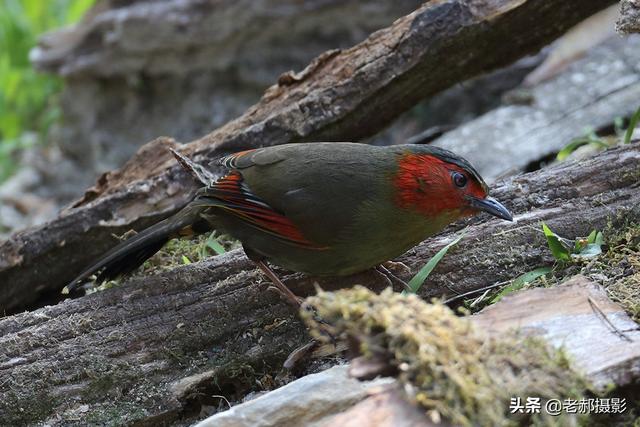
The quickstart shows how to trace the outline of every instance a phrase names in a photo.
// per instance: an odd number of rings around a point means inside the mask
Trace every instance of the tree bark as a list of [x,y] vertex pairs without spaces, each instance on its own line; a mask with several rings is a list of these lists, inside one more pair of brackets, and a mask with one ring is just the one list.
[[[506,96],[512,98],[513,102],[502,105],[464,124],[434,140],[433,144],[453,151],[470,161],[487,182],[507,173],[515,174],[559,151],[574,139],[586,135],[586,129],[603,130],[612,134],[612,124],[620,117],[631,117],[637,108],[640,97],[640,69],[634,66],[640,61],[640,40],[636,38],[621,38],[615,35],[613,39],[587,51],[585,55],[559,74],[532,87],[517,89]],[[566,63],[574,55],[580,54],[568,48],[572,38],[564,38],[565,51],[556,46],[557,55],[552,54],[547,58],[550,64]],[[582,27],[582,37],[601,30],[592,22],[591,26]],[[557,72],[557,66],[545,63],[540,69]]]
[[636,0],[620,0],[620,14],[616,26],[616,30],[621,34],[631,34],[640,32],[640,3]]
[[[133,279],[122,286],[0,320],[0,418],[11,424],[26,420],[65,424],[103,423],[108,419],[119,425],[135,422],[186,424],[201,405],[209,405],[212,394],[239,399],[247,390],[269,388],[290,351],[309,340],[291,309],[268,286],[238,250],[203,262],[183,266],[157,275]],[[564,237],[586,236],[592,229],[616,228],[640,221],[640,144],[636,143],[609,150],[579,162],[568,162],[514,178],[497,186],[494,193],[516,215],[513,223],[479,217],[470,221],[465,238],[443,258],[420,293],[426,297],[468,291],[512,278],[535,267],[553,262],[539,229],[540,219]],[[299,296],[313,292],[315,281],[327,290],[362,283],[376,289],[388,285],[385,279],[371,271],[351,277],[320,280],[279,271],[285,281]],[[416,271],[465,224],[457,224],[445,233],[420,245],[399,259]]]
[[[612,0],[586,0],[576,3],[559,0],[443,0],[427,2],[422,7],[353,47],[342,51],[329,51],[319,56],[301,73],[286,73],[265,94],[259,103],[249,109],[244,115],[181,149],[203,164],[227,153],[263,145],[313,141],[360,140],[376,133],[417,102],[458,82],[507,64],[520,57],[540,48],[582,19],[612,3]],[[161,138],[147,145],[120,170],[105,174],[74,206],[47,224],[15,234],[0,246],[0,307],[6,314],[34,306],[34,302],[47,296],[53,297],[84,267],[116,242],[112,235],[147,226],[177,210],[187,202],[195,188],[190,178],[169,158],[167,146],[177,146],[174,141]]]

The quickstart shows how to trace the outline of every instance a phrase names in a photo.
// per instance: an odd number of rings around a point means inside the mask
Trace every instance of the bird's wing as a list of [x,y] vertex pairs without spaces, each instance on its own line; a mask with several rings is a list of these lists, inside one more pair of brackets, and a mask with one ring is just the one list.
[[282,213],[272,207],[258,196],[254,194],[245,182],[241,173],[234,169],[227,175],[223,177],[208,187],[202,189],[193,203],[220,208],[251,226],[276,237],[285,242],[302,247],[322,249],[308,240],[294,223]]
[[380,178],[393,173],[393,156],[388,156],[380,148],[362,144],[331,142],[333,143],[287,144],[239,152],[224,158],[222,164],[239,172],[252,193],[291,221],[307,239],[322,247],[332,246],[357,233],[353,231],[354,225],[362,216],[360,212],[372,205],[387,206],[391,196],[387,194],[387,187]]
[[242,151],[223,157],[220,161],[222,165],[231,169],[245,169],[257,165],[262,166],[279,162],[286,159],[290,151],[290,145],[283,145],[263,148],[253,149]]

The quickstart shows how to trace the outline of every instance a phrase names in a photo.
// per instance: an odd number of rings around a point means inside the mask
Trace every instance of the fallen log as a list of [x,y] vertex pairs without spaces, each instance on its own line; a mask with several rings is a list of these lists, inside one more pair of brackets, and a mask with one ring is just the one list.
[[[459,153],[472,163],[486,180],[490,181],[507,173],[518,173],[559,151],[573,140],[585,136],[589,129],[596,131],[606,129],[613,134],[612,124],[620,117],[630,117],[637,108],[640,95],[640,72],[632,65],[640,59],[640,39],[631,37],[625,39],[615,36],[603,44],[588,51],[585,56],[569,66],[568,70],[532,87],[517,89],[509,95],[512,99],[520,97],[519,103],[500,106],[460,126],[436,139],[433,144]],[[588,28],[592,33],[599,28]]]
[[[262,99],[242,116],[206,136],[183,147],[183,152],[204,164],[230,152],[265,145],[323,140],[360,140],[377,132],[419,101],[465,79],[508,64],[520,57],[540,48],[582,19],[611,4],[612,0],[587,0],[574,4],[559,0],[489,0],[483,1],[449,0],[428,2],[414,12],[396,21],[389,27],[374,33],[360,44],[342,51],[329,51],[321,55],[300,73],[286,73],[265,94]],[[17,233],[0,245],[0,310],[10,313],[25,309],[47,296],[56,301],[55,295],[80,269],[117,242],[113,237],[130,229],[140,229],[174,212],[186,203],[195,188],[191,179],[169,157],[167,146],[177,147],[175,141],[161,138],[144,147],[120,170],[105,174],[74,206],[47,224]]]
[[620,14],[616,26],[616,30],[621,34],[628,34],[640,32],[640,4],[635,0],[622,0],[620,3]]
[[[579,275],[556,287],[531,289],[510,295],[469,318],[476,327],[496,339],[505,338],[510,330],[518,330],[524,336],[534,336],[542,338],[552,346],[568,354],[571,371],[585,379],[592,390],[602,393],[609,391],[608,397],[624,401],[625,393],[621,387],[637,384],[640,377],[640,326],[631,320],[621,307],[610,300],[601,286]],[[383,392],[369,397],[323,425],[327,427],[407,425],[412,426],[431,426],[430,420],[397,389],[390,387]],[[616,409],[611,410],[613,415],[589,409],[589,425],[604,421],[607,415],[615,417],[609,423],[622,425],[624,413],[633,410],[624,403]],[[215,425],[217,415],[203,422],[202,427]],[[238,422],[245,413],[239,405],[234,413]],[[412,419],[413,423],[401,423],[406,418]],[[517,418],[516,414],[507,418],[513,421]],[[268,394],[262,399],[268,402]],[[513,396],[524,399],[528,396]],[[379,422],[367,422],[372,419]],[[286,407],[281,411],[287,413]]]
[[[592,390],[610,391],[609,396],[622,398],[620,389],[611,391],[612,386],[620,387],[637,383],[640,363],[640,328],[628,316],[621,307],[609,300],[603,287],[578,274],[557,287],[536,288],[509,295],[475,315],[468,317],[471,323],[486,336],[499,340],[514,336],[509,330],[518,330],[518,339],[534,336],[542,338],[550,345],[566,354],[572,372],[586,380]],[[374,386],[368,381],[361,382],[361,388],[368,387],[369,396],[358,394],[358,399],[353,398],[353,385],[344,379],[348,372],[357,377],[358,367],[367,363],[366,358],[360,358],[360,362],[353,362],[348,370],[342,366],[296,380],[285,387],[263,395],[258,398],[235,406],[230,410],[212,416],[199,423],[196,427],[232,426],[247,427],[259,424],[264,427],[294,426],[300,424],[301,418],[326,427],[369,426],[431,426],[435,425],[420,407],[410,400],[396,378],[395,383]],[[599,413],[590,413],[589,421],[597,422]],[[330,391],[346,389],[344,395]],[[515,422],[518,416],[511,414],[508,419]],[[340,406],[349,408],[336,415]],[[622,415],[621,405],[614,413]],[[318,388],[318,392],[309,392],[312,387]],[[527,396],[513,395],[525,400]],[[311,409],[300,413],[302,407]],[[537,376],[536,381],[546,381]],[[443,425],[451,425],[445,419]],[[543,363],[540,359],[532,363]],[[364,336],[369,332],[361,331]]]
[[[200,263],[189,264],[154,276],[136,278],[118,287],[0,320],[0,419],[60,424],[114,421],[118,425],[136,422],[160,423],[193,420],[200,408],[209,405],[213,395],[240,396],[250,390],[271,389],[289,352],[309,339],[287,304],[277,297],[238,250]],[[565,237],[584,236],[594,228],[615,230],[640,220],[640,144],[636,143],[604,151],[590,159],[565,163],[514,178],[497,186],[495,193],[516,215],[514,224],[480,217],[471,221],[465,238],[443,258],[420,293],[425,297],[469,291],[512,278],[535,267],[553,262],[538,229],[539,220],[544,220],[557,232]],[[416,271],[465,224],[457,224],[439,238],[428,240],[399,259]],[[375,289],[387,286],[385,279],[371,271],[356,276],[317,280],[324,289],[334,289],[359,283]],[[279,271],[288,285],[301,296],[312,293],[315,279]],[[310,365],[303,360],[301,368]]]

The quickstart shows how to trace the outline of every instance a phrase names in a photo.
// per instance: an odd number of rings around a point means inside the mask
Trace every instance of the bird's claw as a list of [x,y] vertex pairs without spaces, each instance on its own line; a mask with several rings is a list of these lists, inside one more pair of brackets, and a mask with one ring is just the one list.
[[299,309],[303,303],[304,299],[302,298],[286,292],[284,292],[279,288],[278,287],[273,285],[269,285],[267,289],[271,291],[275,291],[276,292],[297,309]]
[[412,273],[411,269],[405,264],[401,262],[397,261],[390,261],[392,260],[384,262],[383,261],[382,265],[395,274],[398,275],[406,274],[409,275]]

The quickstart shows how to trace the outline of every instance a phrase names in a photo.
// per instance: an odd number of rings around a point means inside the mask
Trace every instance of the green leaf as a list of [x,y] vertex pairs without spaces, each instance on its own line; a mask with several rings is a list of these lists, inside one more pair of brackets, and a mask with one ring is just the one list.
[[216,254],[220,255],[226,253],[225,249],[216,238],[214,233],[212,233],[209,237],[206,242],[206,246],[213,250]]
[[594,257],[601,254],[602,252],[601,245],[595,244],[588,244],[583,248],[581,249],[579,253],[573,255],[574,257],[581,258],[589,258]]
[[188,265],[193,263],[191,261],[187,256],[183,255],[182,255],[182,261],[183,265]]
[[542,221],[542,228],[544,233],[547,240],[547,243],[553,255],[556,260],[561,261],[568,261],[571,259],[570,252],[562,243],[560,237],[555,233]]
[[541,267],[528,272],[523,274],[519,276],[515,279],[510,284],[505,287],[491,300],[491,304],[495,303],[501,299],[505,296],[522,288],[528,283],[529,283],[540,277],[545,275],[552,271],[552,267]]
[[596,234],[595,240],[593,243],[597,244],[601,246],[604,244],[604,240],[603,233],[598,231]]
[[409,293],[417,293],[432,271],[446,254],[450,248],[458,243],[466,233],[464,230],[461,234],[435,254],[408,283],[409,289],[402,292],[403,296]]
[[580,246],[576,241],[576,247],[577,249],[573,255],[574,257],[579,258],[589,258],[594,257],[602,253],[602,246],[604,242],[603,234],[597,230],[593,230],[584,242]]
[[556,158],[559,162],[565,159],[578,148],[581,146],[589,144],[595,145],[602,148],[608,148],[608,144],[604,141],[598,138],[589,137],[582,138],[576,139],[569,143],[563,149],[559,151]]
[[29,50],[34,47],[39,36],[45,31],[63,26],[77,20],[93,4],[95,0],[0,0],[0,181],[9,176],[16,168],[13,152],[14,141],[22,138],[26,134],[39,134],[44,142],[50,126],[60,118],[57,97],[62,87],[62,79],[38,73],[34,70],[28,59]]
[[629,144],[633,135],[634,130],[640,120],[640,107],[639,107],[632,116],[624,137],[624,144]]

